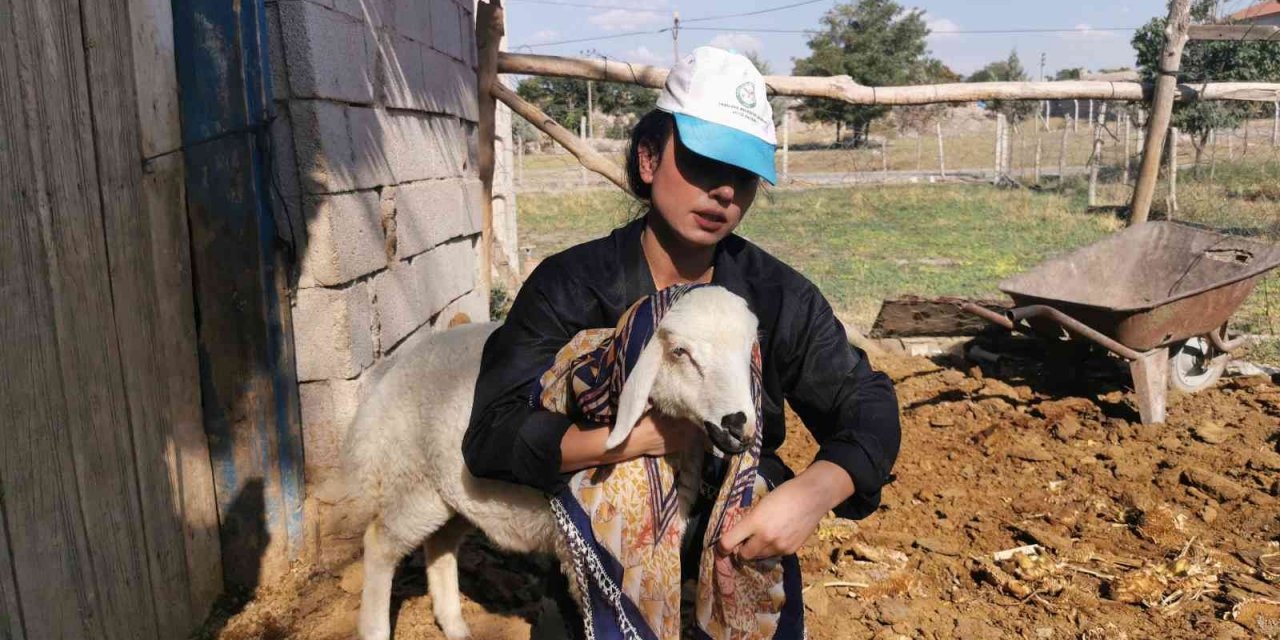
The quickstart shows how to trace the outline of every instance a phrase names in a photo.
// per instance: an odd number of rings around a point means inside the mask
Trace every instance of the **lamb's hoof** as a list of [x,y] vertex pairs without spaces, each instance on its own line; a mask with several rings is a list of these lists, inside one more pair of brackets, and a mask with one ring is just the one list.
[[438,619],[437,622],[448,640],[466,640],[471,637],[469,627],[460,616],[454,619]]

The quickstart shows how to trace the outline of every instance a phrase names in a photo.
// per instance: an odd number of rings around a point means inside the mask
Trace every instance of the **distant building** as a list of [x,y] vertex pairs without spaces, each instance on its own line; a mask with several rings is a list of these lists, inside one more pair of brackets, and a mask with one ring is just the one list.
[[1262,2],[1230,15],[1226,21],[1241,23],[1249,23],[1259,25],[1265,25],[1280,26],[1280,2],[1274,1]]

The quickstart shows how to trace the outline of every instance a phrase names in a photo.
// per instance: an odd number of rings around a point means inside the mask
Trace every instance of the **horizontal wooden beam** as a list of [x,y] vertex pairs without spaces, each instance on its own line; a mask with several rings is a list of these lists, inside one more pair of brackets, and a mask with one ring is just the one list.
[[[1101,81],[1013,82],[960,83],[891,87],[870,87],[856,83],[848,76],[818,77],[788,76],[765,76],[765,82],[773,95],[829,98],[862,105],[912,105],[989,100],[1038,100],[1083,99],[1133,101],[1149,101],[1154,87],[1151,83]],[[499,54],[498,71],[504,73],[577,78],[627,83],[654,88],[662,88],[668,71],[658,67],[608,60],[507,53]],[[1178,85],[1175,97],[1181,101],[1206,100],[1228,100],[1273,102],[1280,99],[1280,83],[1209,83]]]
[[1189,40],[1196,41],[1270,41],[1280,42],[1280,26],[1268,25],[1192,25],[1189,29]]

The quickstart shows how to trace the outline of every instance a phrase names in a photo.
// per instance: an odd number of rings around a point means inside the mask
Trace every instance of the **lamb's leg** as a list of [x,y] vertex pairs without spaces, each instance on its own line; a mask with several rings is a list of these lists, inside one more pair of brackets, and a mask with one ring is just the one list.
[[457,568],[457,550],[464,536],[473,529],[472,525],[460,516],[455,516],[443,527],[427,538],[425,545],[428,586],[433,603],[433,610],[437,623],[449,640],[460,640],[470,636],[469,629],[462,615]]
[[387,640],[391,637],[390,614],[390,600],[393,577],[398,562],[411,550],[448,521],[453,513],[433,490],[424,489],[402,499],[392,508],[386,510],[368,526],[364,539],[364,580],[358,631],[362,640]]

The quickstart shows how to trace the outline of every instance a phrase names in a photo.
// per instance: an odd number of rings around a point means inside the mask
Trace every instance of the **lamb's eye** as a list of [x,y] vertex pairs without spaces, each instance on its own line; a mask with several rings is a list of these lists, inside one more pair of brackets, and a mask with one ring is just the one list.
[[671,351],[671,355],[676,358],[685,357],[689,355],[688,351],[682,347],[674,347]]

